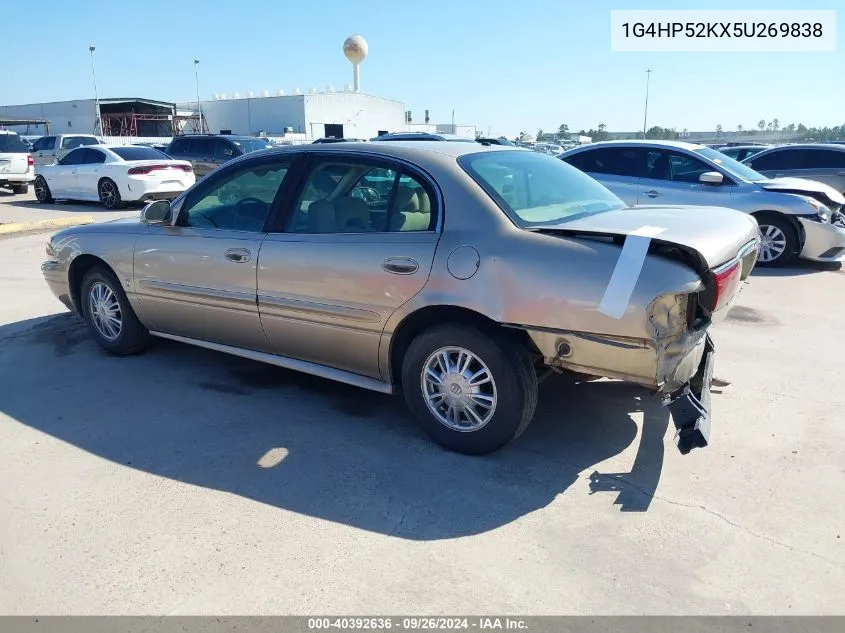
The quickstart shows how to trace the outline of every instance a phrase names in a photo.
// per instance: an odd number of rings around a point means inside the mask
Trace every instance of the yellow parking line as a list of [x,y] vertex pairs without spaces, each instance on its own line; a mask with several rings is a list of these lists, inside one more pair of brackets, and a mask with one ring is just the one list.
[[21,223],[0,224],[0,234],[5,234],[66,227],[79,225],[90,224],[94,222],[93,216],[87,215],[76,216]]

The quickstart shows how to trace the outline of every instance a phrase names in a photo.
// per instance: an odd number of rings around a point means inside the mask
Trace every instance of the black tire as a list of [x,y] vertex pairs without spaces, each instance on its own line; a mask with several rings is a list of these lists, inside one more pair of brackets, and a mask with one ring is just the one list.
[[[119,355],[126,355],[135,354],[143,351],[149,346],[151,338],[149,332],[138,319],[116,277],[108,268],[101,266],[95,266],[88,271],[84,277],[81,285],[79,294],[82,313],[92,335],[99,345],[108,352]],[[92,301],[91,296],[92,290],[99,284],[103,284],[109,289],[116,300],[119,307],[120,328],[117,337],[110,339],[102,333],[95,322],[96,316],[92,314]]]
[[[778,214],[764,214],[756,216],[763,241],[757,265],[767,267],[776,267],[785,265],[794,258],[799,249],[799,243],[797,231],[793,223],[787,218]],[[773,239],[772,243],[784,247],[780,254],[771,259],[764,260],[767,239]]]
[[98,193],[100,201],[108,210],[118,210],[124,206],[118,187],[114,181],[108,178],[102,178],[98,184]]
[[36,197],[39,203],[48,204],[53,202],[53,198],[49,187],[44,177],[40,175],[36,177],[34,185]]
[[13,194],[20,195],[27,194],[29,190],[29,186],[28,182],[23,184],[13,185],[11,187]]
[[[538,392],[537,376],[527,350],[518,343],[504,334],[489,332],[461,324],[443,324],[426,330],[413,339],[404,357],[402,368],[402,386],[407,406],[423,428],[435,442],[448,449],[462,454],[483,455],[499,449],[518,437],[528,427],[536,408]],[[497,400],[492,416],[485,424],[476,430],[466,431],[454,430],[439,420],[429,408],[423,391],[422,376],[427,361],[436,351],[449,347],[460,347],[470,352],[484,363],[492,374]]]

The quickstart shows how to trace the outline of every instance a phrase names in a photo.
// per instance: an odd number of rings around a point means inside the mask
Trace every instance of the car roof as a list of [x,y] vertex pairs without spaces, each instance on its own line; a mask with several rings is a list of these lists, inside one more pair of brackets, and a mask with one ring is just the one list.
[[360,153],[376,154],[388,157],[413,160],[414,155],[439,154],[457,158],[464,155],[500,151],[521,151],[511,146],[493,145],[482,145],[478,143],[451,143],[439,141],[406,141],[398,140],[387,143],[357,142],[295,145],[271,148],[260,153],[265,156],[275,153],[301,152]]
[[835,151],[845,151],[845,141],[840,144],[832,143],[811,143],[789,144],[764,148],[768,151],[788,149],[827,149]]
[[608,147],[619,146],[652,146],[668,148],[673,148],[689,150],[697,150],[707,147],[703,145],[679,141],[665,140],[641,139],[635,139],[621,140],[600,141],[581,146],[577,149],[610,146]]
[[414,132],[397,132],[395,133],[390,133],[375,137],[372,140],[376,141],[381,140],[387,140],[396,141],[404,139],[411,140],[433,140],[446,141],[469,142],[474,142],[474,139],[469,138],[454,134],[444,133]]
[[259,137],[246,135],[226,134],[179,134],[181,135],[174,136],[172,140],[175,140],[183,138],[220,138],[233,139],[266,140]]

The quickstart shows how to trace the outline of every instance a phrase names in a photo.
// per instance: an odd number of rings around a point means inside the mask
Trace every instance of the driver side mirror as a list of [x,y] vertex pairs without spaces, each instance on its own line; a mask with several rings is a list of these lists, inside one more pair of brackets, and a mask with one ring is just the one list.
[[167,200],[160,200],[148,203],[142,210],[141,215],[142,222],[146,224],[160,224],[168,222],[171,218],[172,212],[171,203]]
[[700,175],[699,180],[701,183],[706,184],[717,185],[722,184],[723,180],[723,176],[720,172],[712,171],[708,171],[710,172],[705,172]]

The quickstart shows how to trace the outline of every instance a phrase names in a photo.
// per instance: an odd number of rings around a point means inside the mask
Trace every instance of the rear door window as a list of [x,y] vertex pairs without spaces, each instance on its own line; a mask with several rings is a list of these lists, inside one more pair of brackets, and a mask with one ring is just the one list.
[[79,148],[69,152],[58,162],[62,165],[78,165],[84,163],[86,149]]
[[803,152],[800,150],[785,149],[771,152],[762,156],[756,157],[752,157],[748,164],[756,171],[786,170],[802,169]]
[[206,158],[211,158],[214,153],[214,139],[206,138],[197,138],[191,139],[190,148],[190,155]]
[[173,154],[189,154],[189,139],[174,139],[169,148],[169,152]]
[[584,151],[567,158],[567,162],[581,170],[590,173],[596,173],[634,177],[639,177],[642,173],[642,152],[636,148],[602,148],[593,150]]
[[98,150],[91,148],[85,148],[80,150],[83,154],[82,164],[100,164],[105,163],[106,155],[102,152]]
[[812,149],[806,150],[802,166],[805,169],[840,169],[845,168],[845,151],[841,151],[822,149]]

